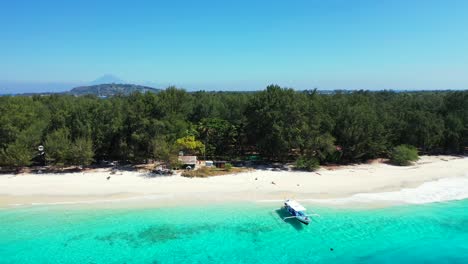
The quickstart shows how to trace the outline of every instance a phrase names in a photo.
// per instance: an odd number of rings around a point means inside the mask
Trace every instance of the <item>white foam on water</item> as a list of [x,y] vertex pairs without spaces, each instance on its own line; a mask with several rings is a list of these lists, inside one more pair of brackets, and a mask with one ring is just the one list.
[[363,193],[355,194],[349,197],[332,199],[309,199],[305,200],[319,203],[332,204],[366,203],[384,202],[387,203],[422,204],[447,201],[468,199],[468,174],[463,177],[445,178],[434,181],[424,183],[416,188],[405,188],[398,191],[375,193]]
[[10,206],[15,207],[27,206],[31,205],[33,206],[56,205],[71,205],[88,204],[111,203],[126,202],[130,201],[149,200],[156,200],[171,197],[170,195],[145,195],[141,196],[137,196],[124,198],[108,199],[85,200],[71,201],[48,202],[40,202],[24,203],[20,203],[10,204]]

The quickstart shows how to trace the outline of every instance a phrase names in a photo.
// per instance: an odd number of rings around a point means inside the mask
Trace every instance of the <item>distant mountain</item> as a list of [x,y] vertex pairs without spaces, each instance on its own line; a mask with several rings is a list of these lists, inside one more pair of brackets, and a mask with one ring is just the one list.
[[160,91],[160,89],[153,88],[151,87],[132,84],[126,84],[106,83],[108,84],[103,84],[87,86],[82,86],[74,88],[65,93],[79,96],[82,95],[88,95],[88,94],[105,97],[119,95],[128,95],[135,92],[145,93],[148,92],[152,93],[156,93]]
[[110,84],[122,84],[126,83],[126,82],[115,76],[111,74],[106,74],[89,83],[91,85]]

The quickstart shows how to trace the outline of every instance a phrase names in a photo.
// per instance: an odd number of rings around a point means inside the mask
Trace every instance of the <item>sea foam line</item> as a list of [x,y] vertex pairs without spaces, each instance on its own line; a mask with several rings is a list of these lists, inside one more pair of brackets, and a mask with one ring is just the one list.
[[414,204],[422,204],[447,201],[468,199],[468,174],[463,177],[444,178],[434,181],[424,183],[415,188],[404,188],[398,191],[374,193],[359,193],[345,198],[325,199],[306,199],[305,201],[329,204],[369,203],[382,202]]
[[155,200],[170,197],[170,195],[145,195],[141,196],[137,196],[125,198],[107,199],[86,200],[72,201],[50,202],[42,202],[22,203],[10,204],[10,206],[16,206],[14,207],[33,205],[31,206],[53,205],[70,205],[87,204],[110,203],[122,202],[140,200]]

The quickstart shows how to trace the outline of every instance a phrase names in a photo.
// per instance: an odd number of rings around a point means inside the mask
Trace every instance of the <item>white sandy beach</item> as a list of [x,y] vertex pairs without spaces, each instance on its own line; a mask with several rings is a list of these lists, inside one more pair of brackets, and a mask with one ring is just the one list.
[[206,178],[186,178],[179,175],[171,176],[148,177],[145,173],[124,171],[111,175],[109,169],[101,169],[80,173],[56,174],[24,174],[0,176],[0,207],[6,207],[45,204],[133,204],[149,206],[161,206],[177,204],[229,202],[243,201],[262,202],[274,202],[289,198],[318,203],[332,204],[363,203],[385,204],[390,203],[419,203],[468,198],[468,159],[449,156],[423,156],[414,166],[402,167],[379,163],[351,165],[334,168],[322,168],[315,172],[256,170],[239,174]]

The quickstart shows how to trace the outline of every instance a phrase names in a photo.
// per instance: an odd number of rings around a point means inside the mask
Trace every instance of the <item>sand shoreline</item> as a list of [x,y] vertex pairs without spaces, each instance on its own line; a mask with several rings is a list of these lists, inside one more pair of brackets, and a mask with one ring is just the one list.
[[[305,202],[320,203],[335,205],[356,205],[366,203],[367,205],[378,206],[397,203],[418,202],[412,195],[422,195],[422,200],[430,201],[440,199],[462,199],[468,196],[468,159],[450,156],[423,156],[414,166],[400,167],[381,163],[350,165],[333,168],[322,168],[315,172],[306,172],[259,170],[232,175],[203,178],[184,178],[179,175],[175,176],[148,177],[145,173],[123,171],[111,175],[109,169],[100,169],[96,171],[64,174],[25,174],[0,176],[0,208],[37,205],[97,205],[105,207],[109,206],[150,207],[231,202],[276,202],[291,197]],[[435,192],[437,197],[424,197],[424,195],[433,195],[429,192]],[[436,187],[439,182],[446,187],[437,189]],[[411,193],[413,189],[418,191],[414,194]],[[381,193],[386,195],[375,196]]]

